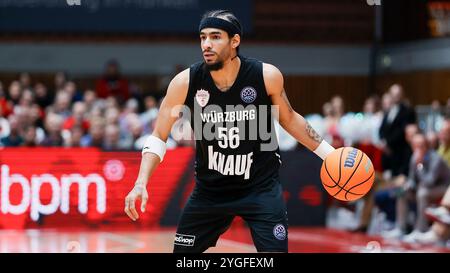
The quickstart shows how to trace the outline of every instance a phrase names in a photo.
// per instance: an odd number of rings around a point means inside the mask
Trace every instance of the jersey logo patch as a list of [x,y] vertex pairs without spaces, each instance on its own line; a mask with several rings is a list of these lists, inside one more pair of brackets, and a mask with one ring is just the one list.
[[207,102],[208,103],[210,96],[209,92],[207,90],[201,89],[199,90],[197,90],[197,92],[195,96],[197,103],[202,107],[206,106]]
[[244,87],[241,91],[240,96],[242,100],[246,103],[251,103],[255,101],[257,94],[256,90],[252,87],[248,86],[249,87]]

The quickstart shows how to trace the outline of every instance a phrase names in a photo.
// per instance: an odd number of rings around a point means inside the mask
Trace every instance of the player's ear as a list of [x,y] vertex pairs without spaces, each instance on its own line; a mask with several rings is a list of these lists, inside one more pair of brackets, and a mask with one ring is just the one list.
[[232,48],[236,49],[240,44],[240,36],[239,34],[235,34],[232,38],[231,36],[231,44]]

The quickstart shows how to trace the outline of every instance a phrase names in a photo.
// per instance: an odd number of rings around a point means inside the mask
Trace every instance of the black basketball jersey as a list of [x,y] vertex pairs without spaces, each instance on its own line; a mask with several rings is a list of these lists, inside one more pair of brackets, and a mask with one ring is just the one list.
[[189,107],[191,116],[191,127],[193,128],[196,142],[196,160],[195,164],[196,178],[196,190],[211,195],[225,198],[247,193],[254,190],[263,190],[272,186],[276,181],[274,177],[278,175],[278,170],[281,162],[275,130],[273,124],[271,109],[272,104],[264,85],[262,62],[257,60],[240,56],[241,63],[237,77],[231,88],[226,91],[219,90],[215,84],[210,73],[202,62],[190,66],[190,77],[188,94],[185,103]]

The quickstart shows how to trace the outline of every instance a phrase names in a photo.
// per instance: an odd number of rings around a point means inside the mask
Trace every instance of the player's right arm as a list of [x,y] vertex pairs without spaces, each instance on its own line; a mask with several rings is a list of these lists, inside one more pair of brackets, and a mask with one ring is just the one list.
[[[163,100],[160,107],[154,130],[151,137],[161,143],[165,143],[169,136],[172,127],[179,115],[180,110],[185,101],[187,95],[189,83],[189,69],[186,69],[173,78],[168,87],[166,95]],[[149,179],[156,168],[160,163],[161,159],[159,155],[150,151],[151,152],[143,152],[138,177],[136,180],[133,188],[125,198],[125,213],[134,221],[138,219],[139,215],[135,207],[135,203],[137,200],[141,200],[141,211],[144,212],[148,198],[148,194],[146,189]],[[145,144],[144,149],[149,148]]]

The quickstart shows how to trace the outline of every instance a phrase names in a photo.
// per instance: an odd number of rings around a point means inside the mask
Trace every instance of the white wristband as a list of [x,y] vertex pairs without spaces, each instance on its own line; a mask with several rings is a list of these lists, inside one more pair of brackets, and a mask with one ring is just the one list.
[[321,158],[323,159],[321,160],[325,160],[326,157],[336,149],[329,144],[329,143],[324,140],[322,140],[322,141],[320,144],[313,152]]
[[145,141],[144,146],[142,150],[142,156],[146,153],[153,153],[159,156],[160,160],[160,162],[162,162],[166,151],[166,143],[162,140],[159,138],[152,135],[150,135]]

